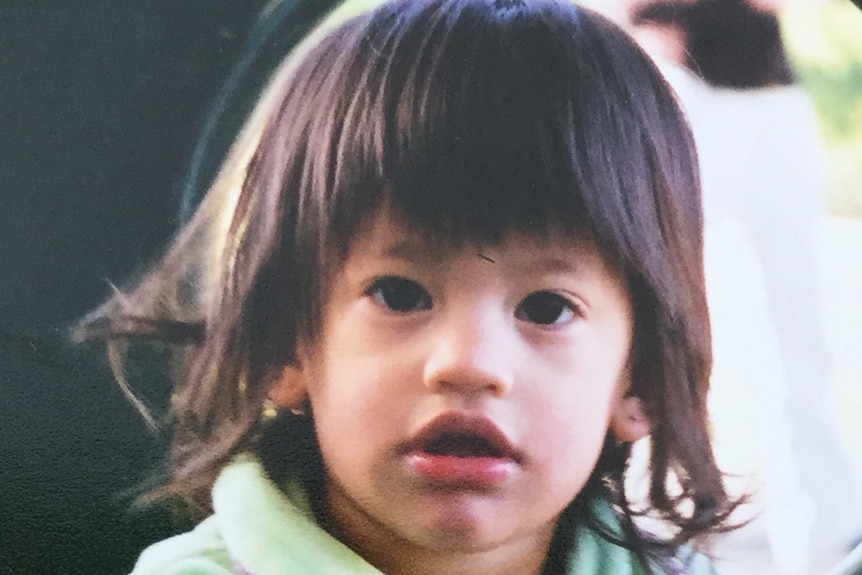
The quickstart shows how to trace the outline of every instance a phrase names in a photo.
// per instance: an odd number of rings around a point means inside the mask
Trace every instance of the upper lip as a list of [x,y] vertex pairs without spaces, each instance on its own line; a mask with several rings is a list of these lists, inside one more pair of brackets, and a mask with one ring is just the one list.
[[434,418],[424,426],[409,440],[403,445],[402,452],[407,453],[418,451],[424,451],[435,441],[447,434],[458,434],[472,436],[485,440],[499,452],[499,457],[512,459],[516,462],[521,461],[522,455],[514,446],[510,440],[491,419],[483,415],[455,412],[446,412]]

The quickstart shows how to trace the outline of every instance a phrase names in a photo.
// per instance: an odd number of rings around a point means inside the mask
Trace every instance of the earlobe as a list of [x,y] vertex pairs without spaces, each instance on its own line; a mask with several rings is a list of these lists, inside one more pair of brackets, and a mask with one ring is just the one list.
[[653,423],[647,413],[642,399],[634,396],[625,396],[619,400],[612,414],[610,425],[610,429],[616,439],[621,442],[632,443],[650,434],[652,430]]
[[293,365],[289,365],[284,368],[282,373],[269,390],[268,398],[279,408],[284,409],[301,409],[307,400],[307,393],[305,382],[304,374],[302,369]]

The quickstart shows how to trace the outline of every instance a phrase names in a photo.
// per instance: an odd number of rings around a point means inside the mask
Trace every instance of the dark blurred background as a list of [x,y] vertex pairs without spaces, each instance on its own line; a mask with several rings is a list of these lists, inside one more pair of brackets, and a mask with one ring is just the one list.
[[82,574],[95,575],[127,572],[143,546],[182,527],[157,510],[134,516],[126,492],[158,464],[165,442],[149,432],[114,382],[100,346],[76,347],[67,342],[68,326],[109,294],[109,281],[122,282],[158,253],[175,229],[185,169],[206,110],[241,49],[263,0],[139,0],[135,2],[43,0],[3,0],[0,4],[0,575]]

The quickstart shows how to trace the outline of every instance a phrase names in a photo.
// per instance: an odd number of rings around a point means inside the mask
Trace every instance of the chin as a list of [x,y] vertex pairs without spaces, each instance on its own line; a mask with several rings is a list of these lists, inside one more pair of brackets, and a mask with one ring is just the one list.
[[448,526],[442,527],[438,526],[422,534],[422,541],[419,541],[420,545],[426,548],[441,552],[453,554],[469,554],[487,551],[496,547],[502,542],[495,537],[459,526]]
[[441,513],[434,517],[427,518],[412,529],[415,534],[415,540],[425,547],[448,552],[471,553],[484,551],[495,547],[508,539],[505,520],[493,514],[478,514],[475,509],[449,509],[445,513]]

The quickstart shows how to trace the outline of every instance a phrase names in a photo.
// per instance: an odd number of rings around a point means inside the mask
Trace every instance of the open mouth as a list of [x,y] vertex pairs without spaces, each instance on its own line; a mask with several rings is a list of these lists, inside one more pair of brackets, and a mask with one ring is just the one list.
[[404,452],[422,453],[431,456],[462,458],[486,458],[519,460],[520,456],[505,434],[487,416],[450,412],[437,417],[418,432],[404,447]]
[[503,452],[488,439],[478,435],[460,432],[444,432],[429,442],[424,448],[424,452],[433,455],[467,458],[472,457],[480,457],[499,458],[504,456]]
[[489,417],[479,414],[449,412],[440,415],[425,426],[409,441],[401,447],[410,471],[437,488],[460,491],[483,492],[499,488],[515,475],[522,464],[522,456],[506,436]]

